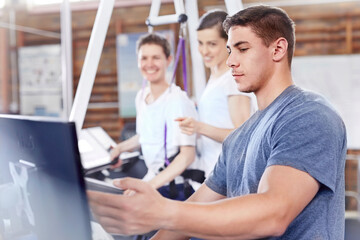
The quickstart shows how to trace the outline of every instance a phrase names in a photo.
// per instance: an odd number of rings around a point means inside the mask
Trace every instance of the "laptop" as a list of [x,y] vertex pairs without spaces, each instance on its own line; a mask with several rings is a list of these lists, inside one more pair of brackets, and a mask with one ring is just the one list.
[[88,174],[102,170],[117,162],[117,159],[113,161],[110,157],[110,150],[117,145],[104,130],[100,127],[81,129],[78,138],[78,145],[81,157],[81,162],[85,173]]
[[0,240],[62,240],[67,239],[86,240],[91,239],[90,213],[85,190],[85,186],[79,152],[76,132],[74,123],[64,122],[40,118],[9,115],[0,115]]
[[[89,128],[81,129],[78,138],[78,145],[81,157],[81,161],[83,168],[85,174],[90,174],[108,168],[113,164],[117,163],[118,159],[111,159],[110,152],[112,148],[116,147],[116,143],[104,130],[104,129],[98,126]],[[137,158],[141,155],[139,151],[135,151],[133,152],[125,152],[121,153],[120,158],[122,159],[122,163],[125,164]]]

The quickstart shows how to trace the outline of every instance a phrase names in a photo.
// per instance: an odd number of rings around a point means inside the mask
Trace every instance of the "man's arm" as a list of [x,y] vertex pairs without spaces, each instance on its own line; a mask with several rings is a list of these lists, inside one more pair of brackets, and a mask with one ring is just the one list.
[[[211,202],[223,199],[226,197],[213,191],[204,184],[202,184],[202,186],[188,199],[185,201],[192,202]],[[178,240],[186,240],[191,236],[187,236],[179,232],[175,232],[166,230],[159,230],[156,235],[151,238],[151,240],[167,239]]]
[[267,168],[259,184],[258,193],[206,203],[182,202],[165,199],[149,185],[134,179],[127,179],[119,180],[116,185],[121,188],[134,190],[136,193],[130,196],[117,196],[108,194],[89,192],[88,196],[93,210],[102,225],[110,232],[126,234],[139,234],[158,229],[164,229],[180,233],[178,236],[193,236],[208,239],[251,239],[269,236],[279,236],[283,234],[289,225],[301,212],[313,198],[319,189],[319,183],[308,174],[291,167],[275,165]]
[[164,228],[181,232],[189,236],[194,236],[207,239],[249,239],[260,238],[270,236],[279,236],[283,234],[290,223],[294,220],[313,198],[319,189],[319,183],[308,174],[294,168],[285,166],[271,166],[266,169],[260,182],[257,194],[251,194],[244,196],[227,199],[208,204],[197,204],[185,203],[173,204],[173,211],[176,213],[169,217],[170,219]]
[[[161,222],[167,221],[160,213],[167,211],[172,211],[171,207],[166,206],[172,202],[179,202],[162,197],[150,184],[139,179],[128,178],[114,180],[114,185],[125,190],[130,188],[133,192],[128,195],[117,195],[93,191],[87,191],[89,202],[93,213],[98,222],[102,225],[105,230],[110,233],[130,235],[144,233],[161,228]],[[204,184],[186,201],[201,202],[206,202],[215,201],[226,197],[215,193]],[[167,231],[161,231],[163,238],[158,239],[183,239],[183,234]]]
[[195,147],[191,146],[182,146],[180,147],[180,151],[179,153],[171,163],[162,171],[149,181],[150,184],[156,189],[162,186],[171,181],[181,174],[195,159]]

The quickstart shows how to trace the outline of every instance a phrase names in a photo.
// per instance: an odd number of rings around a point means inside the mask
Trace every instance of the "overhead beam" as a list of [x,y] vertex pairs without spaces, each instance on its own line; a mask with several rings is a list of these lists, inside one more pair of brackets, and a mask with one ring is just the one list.
[[161,5],[161,0],[153,0],[152,2],[148,19],[146,20],[146,24],[149,26],[155,26],[169,24],[176,23],[180,21],[180,16],[185,13],[185,10],[183,0],[174,0],[174,5],[176,13],[174,14],[159,16],[159,13]]

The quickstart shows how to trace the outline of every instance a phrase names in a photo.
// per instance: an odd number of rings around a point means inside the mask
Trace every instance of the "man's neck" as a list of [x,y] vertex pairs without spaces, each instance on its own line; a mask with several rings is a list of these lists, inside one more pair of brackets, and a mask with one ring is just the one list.
[[284,90],[290,86],[294,84],[293,83],[290,70],[285,73],[277,76],[274,75],[259,91],[255,92],[256,98],[257,96],[257,101],[259,110],[263,110],[264,109],[272,103]]
[[159,83],[150,83],[150,92],[148,96],[146,98],[146,102],[149,104],[153,102],[164,93],[169,86],[169,84],[165,81],[163,81]]

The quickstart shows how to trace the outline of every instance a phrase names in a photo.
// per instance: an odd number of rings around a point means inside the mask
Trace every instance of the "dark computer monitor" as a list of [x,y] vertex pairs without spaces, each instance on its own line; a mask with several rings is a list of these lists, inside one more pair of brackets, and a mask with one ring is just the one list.
[[53,120],[24,117],[18,116],[0,115],[0,239],[7,240],[85,240],[91,239],[90,215],[86,195],[84,181],[78,148],[76,131],[74,123],[54,121]]

